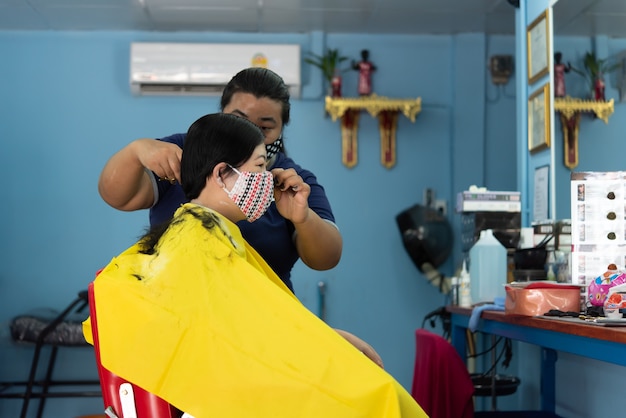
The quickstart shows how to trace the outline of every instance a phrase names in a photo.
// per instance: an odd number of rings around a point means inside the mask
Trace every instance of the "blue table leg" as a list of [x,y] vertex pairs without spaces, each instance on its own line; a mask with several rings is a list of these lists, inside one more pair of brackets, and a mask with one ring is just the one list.
[[555,413],[555,402],[556,398],[555,391],[555,364],[558,358],[556,350],[541,347],[541,410]]

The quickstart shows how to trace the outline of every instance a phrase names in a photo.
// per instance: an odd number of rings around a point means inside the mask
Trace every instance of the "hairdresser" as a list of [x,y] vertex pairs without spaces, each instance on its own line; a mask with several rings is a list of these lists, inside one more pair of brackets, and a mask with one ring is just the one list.
[[[262,129],[268,159],[268,169],[272,171],[276,184],[293,196],[290,206],[273,203],[264,215],[254,223],[243,221],[238,223],[244,237],[260,254],[292,292],[291,270],[299,257],[309,267],[316,270],[327,270],[336,266],[340,260],[342,249],[342,238],[324,190],[313,173],[301,167],[284,153],[283,132],[290,119],[290,98],[288,88],[280,76],[270,70],[262,68],[247,68],[235,75],[226,86],[221,97],[221,112],[246,118]],[[100,176],[98,186],[100,194],[107,203],[116,209],[128,211],[150,208],[150,225],[156,225],[169,220],[177,209],[187,201],[180,186],[180,164],[185,134],[181,133],[158,139],[138,139],[132,142],[113,155],[106,164]]]

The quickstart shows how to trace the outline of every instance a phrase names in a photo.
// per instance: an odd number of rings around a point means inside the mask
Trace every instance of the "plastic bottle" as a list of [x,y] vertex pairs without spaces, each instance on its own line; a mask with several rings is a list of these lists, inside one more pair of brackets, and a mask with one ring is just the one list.
[[554,251],[549,251],[548,254],[546,262],[547,271],[546,280],[553,281],[557,280],[556,279],[556,275],[554,269],[556,262]]
[[505,285],[507,281],[507,252],[505,248],[495,237],[491,229],[482,230],[478,241],[472,247],[469,252],[470,260],[470,274],[471,280],[470,284],[472,303],[491,302],[497,297],[505,297]]
[[460,280],[459,299],[459,305],[462,307],[472,307],[472,301],[470,291],[471,278],[470,273],[467,271],[465,259],[463,262],[462,269],[459,279]]
[[451,279],[450,299],[450,303],[453,305],[458,305],[459,303],[459,294],[460,282],[459,277],[455,276],[454,275]]

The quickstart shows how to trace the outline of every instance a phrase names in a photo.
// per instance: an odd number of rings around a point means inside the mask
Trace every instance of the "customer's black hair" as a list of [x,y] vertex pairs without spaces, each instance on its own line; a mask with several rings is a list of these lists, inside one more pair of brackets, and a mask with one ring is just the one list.
[[212,171],[218,163],[225,162],[236,168],[240,166],[248,160],[256,147],[263,143],[264,137],[262,131],[253,123],[242,117],[221,113],[216,113],[203,116],[197,120],[190,126],[185,139],[181,163],[181,185],[187,199],[191,200],[197,198],[205,185],[206,179],[212,175]]
[[[239,167],[249,159],[256,147],[263,144],[264,136],[260,128],[246,119],[235,115],[219,113],[202,116],[190,126],[185,139],[181,163],[181,185],[187,199],[191,200],[197,198],[205,186],[207,178],[212,176],[215,165],[224,162],[235,168]],[[154,254],[159,240],[173,221],[171,219],[159,225],[152,226],[140,240],[140,252],[146,254]],[[204,227],[209,229],[215,225],[215,216],[199,216],[197,211],[189,211],[195,216],[202,221]]]

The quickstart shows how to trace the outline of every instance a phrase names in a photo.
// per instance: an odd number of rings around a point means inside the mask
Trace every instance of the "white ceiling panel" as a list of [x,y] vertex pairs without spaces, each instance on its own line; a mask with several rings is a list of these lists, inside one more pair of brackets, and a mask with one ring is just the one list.
[[257,9],[259,0],[209,0],[211,1],[203,0],[143,0],[139,2],[144,4],[148,7],[157,7],[167,9],[209,9],[213,8],[218,9],[222,8],[243,9]]
[[[105,1],[101,0],[19,0],[19,3],[23,3],[28,4],[35,8],[46,7],[66,7],[87,8],[96,6],[97,7],[104,7],[108,6],[115,7],[132,8],[139,3],[135,0],[109,0]],[[3,0],[0,3],[5,1]]]
[[46,30],[51,29],[46,19],[38,13],[34,13],[30,7],[19,0],[11,1],[15,4],[0,3],[0,29],[5,30]]
[[211,9],[199,9],[195,10],[183,9],[169,9],[157,8],[155,9],[149,9],[150,15],[156,26],[164,25],[179,28],[183,27],[187,30],[218,31],[228,31],[242,32],[257,31],[259,22],[256,10]]
[[507,13],[499,12],[488,14],[486,19],[485,30],[486,33],[505,34],[512,30],[514,33],[515,27],[515,16]]
[[391,3],[399,1],[399,0],[260,0],[264,7],[269,7],[306,9],[310,10],[317,9],[324,9],[328,10],[337,9],[354,9],[365,10],[372,9],[383,2]]
[[[128,30],[256,32],[263,33],[306,32],[317,30],[328,32],[357,33],[453,34],[464,32],[484,32],[488,34],[515,34],[515,10],[508,0],[0,0],[0,30]],[[626,0],[559,0],[554,7],[554,29],[557,34],[573,36],[604,36],[626,38]]]
[[591,8],[590,12],[596,14],[614,14],[618,13],[626,15],[626,1],[622,0],[604,0],[594,2]]
[[[312,31],[323,26],[326,21],[324,12],[304,12],[299,9],[278,9],[276,10],[265,10],[261,18],[261,27],[263,32],[290,32],[303,33]],[[294,28],[298,30],[289,30]]]

